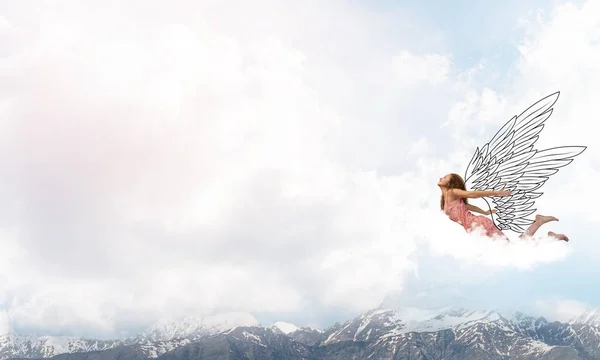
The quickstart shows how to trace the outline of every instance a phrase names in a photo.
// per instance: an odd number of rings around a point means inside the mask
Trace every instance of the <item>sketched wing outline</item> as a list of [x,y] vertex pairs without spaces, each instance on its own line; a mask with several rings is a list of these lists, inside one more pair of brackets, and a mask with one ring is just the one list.
[[[468,190],[507,190],[512,192],[511,196],[501,197],[490,197],[496,209],[496,217],[492,216],[495,226],[501,230],[509,230],[519,233],[525,232],[524,228],[535,221],[526,217],[537,211],[533,207],[536,199],[543,194],[540,190],[547,180],[561,168],[571,163],[574,157],[582,153],[588,147],[584,146],[563,146],[539,150],[534,147],[544,126],[544,122],[550,117],[553,111],[552,107],[558,99],[560,92],[556,92],[543,98],[529,107],[519,115],[512,118],[499,130],[491,140],[481,148],[477,148],[465,172],[465,182]],[[487,199],[483,198],[489,206]]]

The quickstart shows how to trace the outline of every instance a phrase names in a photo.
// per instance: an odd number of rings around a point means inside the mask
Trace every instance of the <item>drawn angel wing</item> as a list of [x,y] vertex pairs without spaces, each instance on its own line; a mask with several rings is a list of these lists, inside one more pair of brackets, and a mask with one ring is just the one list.
[[497,211],[496,217],[492,216],[495,225],[501,230],[510,230],[520,233],[525,231],[524,227],[530,225],[534,220],[526,218],[537,210],[533,208],[535,200],[543,194],[540,190],[547,180],[561,168],[571,163],[574,157],[582,153],[587,148],[583,146],[564,146],[540,150],[533,148],[544,126],[544,122],[550,117],[553,111],[552,107],[558,99],[560,92],[556,92],[538,101],[519,115],[512,118],[497,132],[490,142],[484,145],[481,149],[477,148],[465,172],[465,179],[467,190],[503,190],[511,191],[512,195],[504,197],[491,197]]

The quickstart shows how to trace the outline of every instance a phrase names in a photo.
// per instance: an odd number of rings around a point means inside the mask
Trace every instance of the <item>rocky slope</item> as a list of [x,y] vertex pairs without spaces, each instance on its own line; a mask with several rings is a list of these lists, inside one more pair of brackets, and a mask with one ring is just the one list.
[[[600,315],[595,312],[585,314],[568,323],[550,322],[543,318],[530,317],[519,313],[507,317],[493,311],[473,311],[462,309],[446,309],[435,311],[412,309],[392,310],[377,308],[342,324],[338,323],[323,331],[305,328],[298,328],[290,324],[280,323],[270,327],[263,327],[256,324],[238,326],[225,330],[218,326],[210,329],[179,324],[175,327],[186,331],[171,331],[172,327],[156,328],[127,343],[99,343],[81,351],[76,347],[54,358],[66,360],[151,359],[166,360],[201,359],[279,359],[283,360],[318,359],[557,359],[600,359]],[[47,353],[43,354],[31,347],[31,352],[24,352],[20,358],[47,358],[53,354]],[[102,346],[111,348],[102,351]]]

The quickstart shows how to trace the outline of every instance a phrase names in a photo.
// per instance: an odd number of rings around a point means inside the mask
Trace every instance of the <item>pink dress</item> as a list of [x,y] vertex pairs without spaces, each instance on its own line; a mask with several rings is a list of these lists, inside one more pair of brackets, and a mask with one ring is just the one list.
[[500,236],[506,239],[506,237],[495,225],[492,220],[482,215],[475,215],[469,211],[466,204],[460,199],[449,202],[445,199],[444,212],[452,220],[463,226],[467,232],[471,232],[476,227],[482,228],[487,236]]

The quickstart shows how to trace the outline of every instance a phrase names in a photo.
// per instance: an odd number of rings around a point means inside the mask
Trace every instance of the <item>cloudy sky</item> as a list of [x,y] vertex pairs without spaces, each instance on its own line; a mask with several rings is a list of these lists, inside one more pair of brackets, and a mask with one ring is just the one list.
[[[68,0],[0,3],[0,330],[109,337],[141,329],[159,319],[231,312],[250,312],[263,324],[279,320],[321,328],[387,302],[391,306],[465,306],[521,310],[563,320],[589,307],[600,307],[600,296],[593,287],[600,274],[600,219],[597,215],[600,150],[596,146],[597,97],[600,92],[600,2],[507,1],[493,5],[478,1],[438,2],[396,1],[286,0],[228,1]],[[566,233],[572,241],[567,244],[542,240],[508,246],[469,236],[440,212],[438,178],[449,172],[463,173],[476,147],[485,144],[505,122],[542,97],[561,90],[561,95],[538,143],[542,148],[563,145],[588,145],[588,150],[547,182],[535,208],[561,219],[540,229]]]

